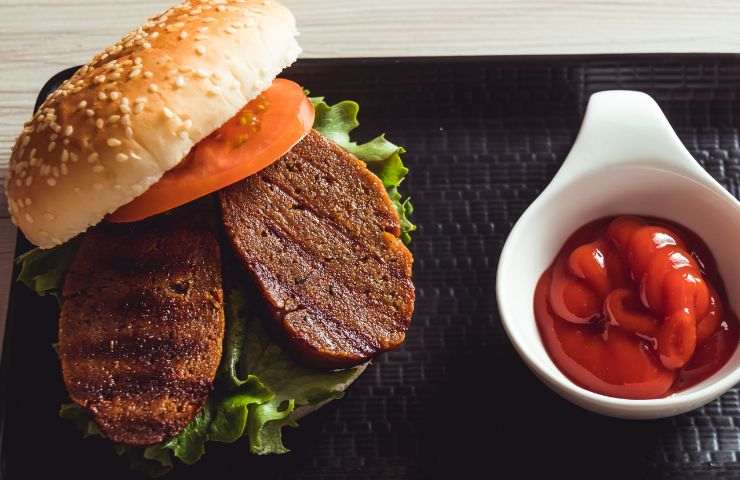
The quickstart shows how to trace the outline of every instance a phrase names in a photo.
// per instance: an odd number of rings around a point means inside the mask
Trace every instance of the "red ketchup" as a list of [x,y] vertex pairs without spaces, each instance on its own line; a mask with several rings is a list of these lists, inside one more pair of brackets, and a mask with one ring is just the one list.
[[598,220],[582,227],[571,236],[560,251],[551,267],[542,275],[535,290],[534,307],[537,324],[546,348],[555,363],[572,381],[589,390],[611,396],[632,399],[658,398],[689,387],[709,377],[726,363],[738,344],[738,321],[729,304],[713,258],[707,247],[695,234],[675,224],[655,219],[623,216]]

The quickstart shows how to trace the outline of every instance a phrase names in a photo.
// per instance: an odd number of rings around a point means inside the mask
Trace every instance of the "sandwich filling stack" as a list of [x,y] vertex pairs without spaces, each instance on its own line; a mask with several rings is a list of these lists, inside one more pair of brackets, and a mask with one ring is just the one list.
[[40,295],[54,295],[59,303],[59,359],[70,402],[61,406],[61,416],[74,422],[87,435],[103,437],[135,467],[153,475],[166,473],[179,461],[189,464],[201,459],[207,442],[246,441],[254,454],[287,453],[280,433],[302,416],[339,397],[377,355],[403,345],[413,312],[412,256],[406,245],[415,226],[408,220],[413,208],[397,189],[408,172],[401,159],[404,150],[381,136],[361,145],[350,140],[350,132],[357,127],[358,104],[347,100],[331,106],[320,97],[308,98],[303,86],[277,76],[300,55],[294,17],[285,7],[272,0],[192,0],[164,11],[96,56],[48,98],[24,128],[13,150],[6,192],[12,220],[37,248],[19,257],[19,279]]

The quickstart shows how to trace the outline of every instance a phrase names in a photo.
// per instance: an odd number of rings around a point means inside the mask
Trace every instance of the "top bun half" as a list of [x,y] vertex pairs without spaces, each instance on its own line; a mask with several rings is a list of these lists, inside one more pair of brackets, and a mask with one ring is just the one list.
[[43,103],[36,115],[25,126],[13,149],[6,189],[11,218],[31,242],[43,248],[49,248],[65,242],[99,222],[106,216],[144,192],[167,171],[178,165],[195,144],[217,129],[269,86],[280,72],[295,61],[300,51],[294,17],[287,8],[272,0],[191,0],[169,9],[127,35],[83,66]]

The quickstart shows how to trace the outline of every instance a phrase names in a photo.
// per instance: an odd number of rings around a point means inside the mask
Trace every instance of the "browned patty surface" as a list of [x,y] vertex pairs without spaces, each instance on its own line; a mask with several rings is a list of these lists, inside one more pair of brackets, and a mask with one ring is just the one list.
[[132,445],[154,444],[176,434],[189,423],[206,401],[220,360],[224,330],[223,299],[219,246],[213,231],[201,213],[190,211],[161,216],[153,220],[126,225],[101,225],[86,233],[65,281],[59,335],[59,349],[65,383],[72,400],[88,410],[107,437],[114,441]]
[[220,196],[224,225],[235,249],[261,289],[274,318],[305,361],[320,367],[345,367],[366,361],[380,352],[397,348],[403,341],[411,320],[415,294],[411,280],[412,255],[399,239],[400,229],[399,219],[380,180],[370,172],[362,162],[316,132],[312,132],[285,156],[263,171],[221,191]]

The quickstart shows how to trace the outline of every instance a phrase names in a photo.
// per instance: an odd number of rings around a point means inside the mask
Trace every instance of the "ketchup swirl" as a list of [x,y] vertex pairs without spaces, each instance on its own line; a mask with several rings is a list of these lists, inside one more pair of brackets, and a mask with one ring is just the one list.
[[738,343],[737,319],[725,307],[724,290],[708,249],[696,236],[682,228],[663,221],[623,216],[594,222],[582,228],[571,237],[538,283],[535,295],[535,314],[546,348],[559,368],[576,382],[593,391],[623,398],[654,398],[697,383],[718,370],[728,360]]

